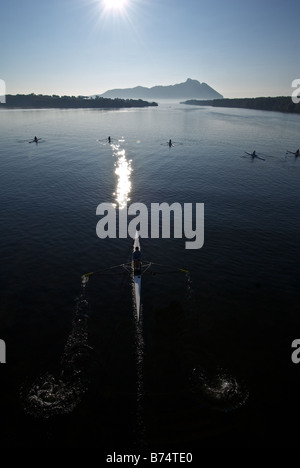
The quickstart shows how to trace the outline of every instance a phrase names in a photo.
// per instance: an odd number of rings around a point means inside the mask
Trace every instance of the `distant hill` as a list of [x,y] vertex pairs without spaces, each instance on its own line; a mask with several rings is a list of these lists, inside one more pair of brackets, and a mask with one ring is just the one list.
[[209,99],[221,99],[224,97],[205,83],[200,83],[199,81],[188,78],[186,82],[167,86],[155,86],[150,88],[139,86],[133,88],[117,89],[111,89],[100,95],[101,97],[110,98],[137,99],[145,99],[149,100],[156,99],[200,99],[204,100]]
[[282,112],[293,113],[300,113],[300,103],[294,104],[290,96],[280,96],[278,97],[268,97],[246,98],[237,98],[217,100],[189,100],[181,103],[183,104],[218,107],[242,108]]

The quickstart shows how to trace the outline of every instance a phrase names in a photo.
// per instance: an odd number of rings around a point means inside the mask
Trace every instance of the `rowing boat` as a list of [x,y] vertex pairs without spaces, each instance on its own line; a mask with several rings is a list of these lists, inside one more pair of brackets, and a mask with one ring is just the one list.
[[38,138],[31,140],[27,143],[33,143],[33,142],[37,143],[41,141],[41,138]]
[[[141,289],[142,269],[142,263],[139,270],[136,270],[134,265],[134,261],[132,261],[132,266],[134,281],[134,286],[135,302],[137,315],[137,319],[139,322],[140,312]],[[140,232],[136,231],[134,239],[133,248],[133,252],[135,251],[137,246],[138,247],[140,251],[141,250],[139,238],[139,233]]]
[[257,158],[265,161],[265,159],[261,157],[256,154],[250,153],[245,151],[245,154],[252,156],[253,158],[256,157]]
[[[151,262],[141,262],[139,270],[135,269],[133,258],[131,263],[132,269],[134,285],[134,292],[135,304],[137,320],[138,321],[140,320],[141,300],[141,287],[142,275],[155,263]],[[140,238],[139,231],[136,231],[135,233],[133,245],[133,252],[135,252],[137,246],[141,252]],[[127,265],[125,263],[124,268],[127,269]]]
[[[167,267],[164,265],[147,261],[141,262],[141,266],[139,270],[136,270],[134,266],[134,261],[132,257],[130,262],[117,265],[111,267],[96,271],[92,271],[84,274],[82,278],[86,281],[91,275],[95,276],[103,274],[106,274],[110,271],[115,271],[115,269],[121,268],[133,276],[133,293],[136,312],[136,317],[138,322],[140,321],[141,313],[141,284],[142,276],[152,265],[160,267]],[[134,238],[132,256],[137,246],[141,251],[140,238],[139,240],[140,235],[138,230],[137,232],[136,230]],[[188,273],[188,270],[180,268],[176,268],[169,271],[173,272],[182,272],[186,274]]]
[[[137,321],[141,320],[140,319],[141,301],[141,285],[142,275],[150,268],[153,263],[151,262],[143,262],[139,270],[135,269],[133,257],[131,260],[129,263],[125,263],[118,265],[113,266],[102,270],[89,272],[83,275],[85,279],[93,275],[107,274],[108,271],[114,270],[118,268],[123,268],[127,272],[133,276],[134,295],[134,299],[136,312]],[[139,237],[139,231],[136,231],[134,237],[132,257],[134,252],[137,246],[141,250],[140,242]]]

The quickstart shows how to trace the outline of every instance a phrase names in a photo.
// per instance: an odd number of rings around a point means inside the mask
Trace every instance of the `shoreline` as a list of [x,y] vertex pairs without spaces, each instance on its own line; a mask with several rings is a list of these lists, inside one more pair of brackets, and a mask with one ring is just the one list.
[[45,95],[28,94],[30,95],[6,95],[6,103],[3,103],[0,107],[4,109],[37,109],[110,109],[133,108],[156,107],[159,105],[155,102],[150,102],[139,99],[125,99],[117,98],[113,99],[107,98],[101,98],[99,97],[91,99],[84,96],[64,96],[60,97],[55,95],[51,96]]
[[203,106],[217,107],[228,108],[240,108],[254,110],[258,110],[278,112],[285,113],[300,114],[300,103],[296,104],[293,102],[290,96],[281,96],[277,97],[268,97],[246,98],[228,98],[212,100],[198,100],[194,99],[180,102],[180,104]]

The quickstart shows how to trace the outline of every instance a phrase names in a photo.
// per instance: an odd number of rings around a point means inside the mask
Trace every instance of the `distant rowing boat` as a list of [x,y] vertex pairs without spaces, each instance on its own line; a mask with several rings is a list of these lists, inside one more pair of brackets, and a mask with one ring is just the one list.
[[264,161],[265,161],[265,159],[259,156],[255,153],[256,154],[250,153],[245,151],[245,154],[249,155],[253,158],[255,157]]
[[37,143],[41,141],[41,138],[34,138],[34,139],[29,141],[29,143],[35,143],[33,142]]

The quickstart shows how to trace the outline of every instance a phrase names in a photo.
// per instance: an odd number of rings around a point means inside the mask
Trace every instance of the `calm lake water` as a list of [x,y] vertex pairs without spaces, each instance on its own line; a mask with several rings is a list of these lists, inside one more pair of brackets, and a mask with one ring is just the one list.
[[[101,460],[114,451],[147,455],[150,451],[177,452],[191,451],[195,460],[203,447],[291,446],[297,439],[293,426],[300,415],[298,399],[300,368],[291,361],[291,342],[300,336],[299,302],[300,160],[285,150],[295,151],[300,145],[300,117],[295,115],[237,109],[202,108],[175,104],[162,104],[158,108],[121,110],[0,110],[1,205],[1,285],[0,338],[6,341],[7,363],[0,367],[2,445],[8,447],[99,447]],[[142,202],[150,208],[151,203],[204,203],[205,246],[197,250],[185,250],[185,239],[141,239],[143,258],[166,266],[154,266],[143,278],[141,324],[136,324],[130,275],[117,268],[82,281],[82,274],[130,261],[132,239],[98,239],[96,208],[101,203]],[[254,151],[263,159],[252,158],[244,153]],[[189,269],[189,274],[175,272],[176,267]],[[41,138],[40,143],[29,143],[35,135]],[[167,143],[170,137],[175,144],[170,149]]]

